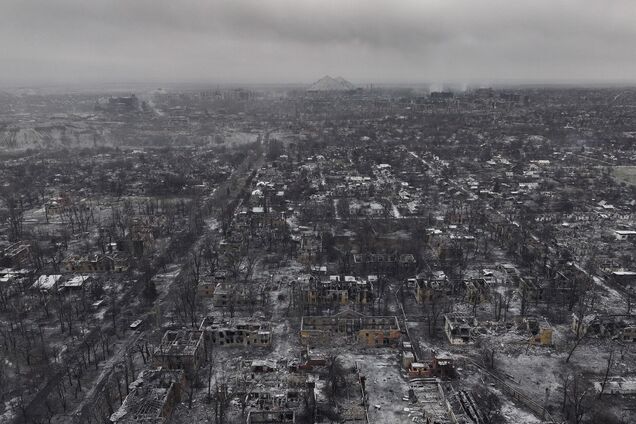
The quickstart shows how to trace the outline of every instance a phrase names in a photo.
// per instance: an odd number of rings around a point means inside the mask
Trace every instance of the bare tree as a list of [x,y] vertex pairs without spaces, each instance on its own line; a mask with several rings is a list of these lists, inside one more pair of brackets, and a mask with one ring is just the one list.
[[446,296],[443,291],[434,287],[430,287],[431,294],[429,298],[429,302],[425,302],[423,303],[426,309],[428,325],[428,333],[429,337],[434,337],[437,333],[438,320],[447,308]]
[[106,292],[109,302],[109,313],[111,317],[113,330],[114,334],[117,335],[117,321],[120,311],[120,303],[118,297],[117,288],[114,284],[110,284]]
[[493,370],[495,369],[495,358],[496,350],[493,346],[483,345],[479,348],[479,353],[486,368]]
[[62,222],[66,223],[71,226],[71,233],[80,232],[84,232],[88,231],[89,226],[94,220],[93,209],[90,201],[79,200],[70,198],[64,208],[62,208],[60,215]]
[[25,209],[21,198],[16,198],[15,191],[10,190],[1,194],[7,210],[6,215],[6,221],[8,222],[9,230],[9,241],[18,241],[22,237],[24,220],[24,215]]
[[601,389],[598,395],[598,399],[602,399],[601,398],[605,390],[606,386],[613,363],[614,349],[612,348],[609,353],[608,359],[607,360],[607,364],[603,380],[601,384]]
[[565,416],[567,421],[572,424],[578,424],[582,423],[586,414],[591,410],[592,400],[591,386],[580,374],[576,373],[570,378],[568,386],[564,387],[566,403],[565,410]]
[[340,358],[335,354],[330,354],[327,361],[328,365],[327,372],[327,384],[325,388],[327,398],[332,402],[334,402],[341,390],[346,384],[346,377],[345,379],[346,372]]
[[474,385],[471,391],[473,396],[478,406],[484,421],[489,424],[501,424],[506,422],[506,418],[502,415],[501,410],[502,405],[501,398],[484,386],[480,385]]
[[188,408],[191,409],[193,404],[194,396],[196,389],[201,386],[200,377],[200,368],[191,366],[185,368],[186,379],[185,390],[187,394],[188,398]]
[[214,407],[215,419],[215,423],[220,424],[225,424],[227,419],[227,410],[231,402],[231,398],[228,390],[228,386],[225,378],[221,377],[215,384],[213,401]]
[[573,317],[576,321],[573,328],[575,337],[565,361],[567,364],[577,348],[583,341],[587,335],[587,328],[585,328],[585,321],[587,318],[588,307],[587,296],[580,296],[578,300],[577,307],[573,315]]

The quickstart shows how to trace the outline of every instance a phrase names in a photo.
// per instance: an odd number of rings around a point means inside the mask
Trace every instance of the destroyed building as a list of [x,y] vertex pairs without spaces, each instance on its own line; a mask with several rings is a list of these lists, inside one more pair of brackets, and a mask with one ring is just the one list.
[[318,278],[312,277],[301,283],[301,288],[303,295],[303,299],[310,305],[328,305],[338,303],[344,305],[351,303],[366,304],[372,301],[373,297],[373,285],[370,279],[364,280],[351,276],[331,275],[328,280],[322,280]]
[[200,330],[204,331],[206,340],[210,345],[230,347],[237,346],[267,347],[271,346],[272,339],[271,326],[267,323],[245,320],[236,319],[215,321],[214,317],[206,317],[202,322],[200,326]]
[[[425,360],[423,359],[415,362],[414,352],[409,348],[408,350],[403,350],[403,364],[408,373],[409,378],[435,378],[446,379],[455,377],[454,361],[450,354],[443,352],[430,351],[430,358]],[[405,358],[412,358],[412,360],[404,361]]]
[[353,254],[353,269],[358,274],[364,274],[370,272],[378,274],[399,274],[403,273],[408,275],[416,270],[417,264],[413,254],[391,254],[369,253]]
[[158,367],[163,367],[167,369],[197,369],[205,360],[205,347],[204,332],[199,330],[168,330],[164,335],[159,346],[155,349],[154,356],[154,364]]
[[283,411],[249,411],[247,419],[247,424],[292,424],[296,423],[295,412],[290,410]]
[[547,320],[534,317],[527,317],[523,319],[523,324],[530,335],[530,344],[542,346],[552,346],[553,329],[547,321]]
[[477,324],[476,319],[467,315],[461,314],[446,314],[444,317],[445,323],[444,330],[450,344],[457,345],[469,344],[474,343]]
[[130,386],[130,392],[118,410],[111,415],[110,422],[120,424],[162,424],[167,423],[175,406],[181,400],[181,390],[185,382],[185,373],[181,370],[171,370],[157,369],[155,370],[144,370]]
[[579,336],[588,335],[592,336],[611,337],[624,342],[636,342],[636,316],[632,315],[612,315],[590,314],[581,317],[577,314],[572,314],[572,323],[571,327],[573,332]]
[[433,300],[444,296],[449,289],[448,279],[442,270],[432,272],[430,275],[424,274],[419,274],[415,277],[407,280],[407,284],[415,286],[415,296],[418,303],[426,302],[430,302]]
[[245,307],[249,305],[257,303],[259,299],[259,293],[252,291],[253,289],[252,284],[233,284],[224,280],[223,282],[217,283],[216,286],[212,292],[212,299],[214,307],[223,308],[238,308]]
[[[225,283],[227,279],[227,272],[223,271],[216,271],[213,275],[209,276],[202,276],[197,287],[197,294],[202,297],[209,298],[213,298],[217,287],[220,283],[223,288],[225,286],[221,283]],[[227,291],[224,293],[227,294]],[[221,289],[222,291],[225,289]]]
[[303,344],[307,345],[327,343],[333,341],[333,337],[340,335],[354,337],[359,344],[370,347],[391,346],[397,346],[401,336],[400,326],[396,316],[368,316],[351,310],[347,310],[331,316],[304,316],[301,321],[300,337]]
[[636,395],[636,379],[632,377],[624,377],[618,376],[616,377],[610,377],[605,383],[601,382],[594,382],[594,387],[598,394],[602,392],[607,395],[611,395],[632,396]]
[[465,281],[466,295],[466,301],[472,304],[477,304],[487,302],[490,297],[490,287],[485,278],[472,278]]
[[243,360],[241,367],[241,371],[236,377],[236,384],[238,395],[242,399],[242,403],[251,414],[253,422],[267,422],[278,419],[289,420],[293,420],[302,407],[308,396],[313,396],[314,383],[308,381],[307,373],[299,373],[290,369],[292,369],[286,361],[276,361],[265,359]]
[[109,255],[99,254],[82,256],[74,255],[67,257],[63,262],[63,269],[67,272],[80,272],[84,273],[93,272],[123,272],[128,268],[126,256],[117,253]]

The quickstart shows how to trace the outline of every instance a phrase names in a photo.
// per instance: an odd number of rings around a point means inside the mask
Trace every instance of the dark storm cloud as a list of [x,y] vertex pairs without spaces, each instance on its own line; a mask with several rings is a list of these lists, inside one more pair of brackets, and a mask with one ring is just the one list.
[[226,1],[182,0],[3,0],[0,4],[0,83],[133,81],[287,82],[310,81],[326,73],[340,74],[354,81],[495,81],[501,79],[563,81],[571,79],[596,81],[633,80],[636,73],[636,0],[403,0],[385,1],[363,0],[230,0]]

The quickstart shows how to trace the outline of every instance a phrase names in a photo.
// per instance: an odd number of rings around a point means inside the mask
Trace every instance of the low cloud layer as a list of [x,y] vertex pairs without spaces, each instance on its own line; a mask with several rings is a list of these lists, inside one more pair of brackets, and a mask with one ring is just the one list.
[[619,82],[636,81],[636,0],[537,0],[520,2],[508,0],[305,0],[2,0],[0,4],[0,85],[121,82],[167,82],[254,83],[310,82],[326,74],[341,75],[354,82]]

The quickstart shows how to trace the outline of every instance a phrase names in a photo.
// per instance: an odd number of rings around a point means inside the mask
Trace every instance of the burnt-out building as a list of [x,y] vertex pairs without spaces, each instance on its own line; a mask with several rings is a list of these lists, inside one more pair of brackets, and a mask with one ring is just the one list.
[[163,424],[168,422],[173,410],[181,398],[181,390],[185,382],[185,373],[181,370],[172,370],[156,369],[143,371],[139,376],[130,386],[130,392],[118,410],[110,416],[110,422],[120,424]]
[[367,253],[353,254],[353,271],[359,275],[365,275],[369,273],[392,275],[407,274],[414,273],[417,267],[417,262],[413,254],[407,253],[399,254]]
[[334,337],[343,336],[354,337],[360,345],[370,347],[397,346],[401,337],[401,332],[397,316],[368,316],[351,310],[347,310],[331,316],[304,316],[301,321],[301,327],[300,334],[303,345],[324,344],[333,341]]
[[454,345],[470,344],[474,343],[477,324],[476,319],[467,315],[461,314],[447,314],[443,316],[445,320],[444,330],[449,342]]
[[414,286],[416,299],[417,303],[430,302],[445,296],[448,292],[450,287],[447,277],[443,271],[439,270],[428,274],[423,273],[407,280],[407,284],[410,286]]
[[209,345],[231,347],[238,346],[267,347],[271,346],[272,339],[271,324],[256,321],[239,319],[225,320],[215,320],[214,317],[206,317],[202,322],[199,329],[205,332],[205,339]]
[[332,275],[327,279],[322,279],[315,277],[310,277],[308,280],[301,283],[301,288],[303,299],[309,305],[327,305],[340,304],[345,305],[350,303],[365,304],[372,302],[373,298],[373,285],[371,279],[362,279],[351,276]]
[[158,367],[163,367],[167,369],[197,369],[205,360],[205,347],[204,332],[199,330],[168,330],[164,335],[159,346],[155,349],[154,356],[154,364]]

